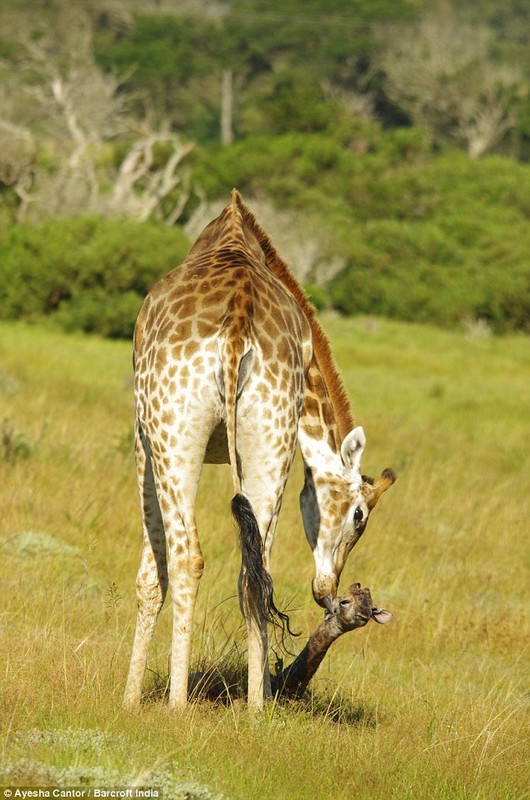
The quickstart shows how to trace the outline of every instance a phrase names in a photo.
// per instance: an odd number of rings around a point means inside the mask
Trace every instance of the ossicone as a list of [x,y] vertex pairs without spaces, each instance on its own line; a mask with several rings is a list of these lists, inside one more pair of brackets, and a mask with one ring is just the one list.
[[395,472],[390,468],[386,468],[376,480],[367,476],[362,476],[363,482],[361,488],[366,499],[369,510],[372,510],[376,504],[381,494],[387,490],[396,480]]

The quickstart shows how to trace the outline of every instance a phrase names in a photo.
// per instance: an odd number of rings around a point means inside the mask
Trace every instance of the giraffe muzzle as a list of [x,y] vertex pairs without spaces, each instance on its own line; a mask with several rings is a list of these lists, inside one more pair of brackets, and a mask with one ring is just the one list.
[[334,613],[334,609],[333,598],[331,594],[329,594],[323,598],[321,602],[329,614],[333,614]]
[[320,575],[317,574],[312,583],[312,591],[315,602],[320,606],[326,609],[328,612],[333,613],[333,602],[337,594],[337,578],[333,575],[328,574]]

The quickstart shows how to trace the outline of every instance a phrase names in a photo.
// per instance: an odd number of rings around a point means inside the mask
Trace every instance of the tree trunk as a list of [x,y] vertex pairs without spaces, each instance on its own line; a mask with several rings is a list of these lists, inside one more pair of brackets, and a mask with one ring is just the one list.
[[221,106],[221,145],[224,147],[230,145],[233,141],[233,74],[231,69],[224,69],[222,75]]

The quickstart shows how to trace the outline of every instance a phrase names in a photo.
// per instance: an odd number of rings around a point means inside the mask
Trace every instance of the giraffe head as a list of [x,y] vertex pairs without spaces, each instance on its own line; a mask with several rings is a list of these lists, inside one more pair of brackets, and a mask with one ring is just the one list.
[[350,585],[342,595],[333,601],[332,610],[327,612],[325,619],[332,625],[333,633],[337,636],[365,625],[372,619],[379,624],[386,624],[391,620],[393,615],[385,609],[375,606],[369,588],[361,588],[361,583],[355,583]]
[[395,473],[390,469],[385,469],[377,480],[360,474],[361,460],[366,441],[363,429],[359,426],[355,428],[344,438],[340,451],[331,461],[328,457],[319,464],[313,459],[311,467],[305,462],[305,483],[300,498],[300,502],[306,535],[314,555],[316,571],[312,584],[312,592],[316,602],[331,611],[341,574],[349,554],[365,530],[369,517],[381,494],[395,482]]

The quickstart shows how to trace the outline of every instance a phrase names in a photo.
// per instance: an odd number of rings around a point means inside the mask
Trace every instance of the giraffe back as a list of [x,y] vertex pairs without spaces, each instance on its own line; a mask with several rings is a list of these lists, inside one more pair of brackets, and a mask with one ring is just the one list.
[[[159,438],[156,431],[168,420],[172,420],[172,408],[179,393],[186,395],[188,406],[201,406],[201,422],[211,427],[204,459],[215,462],[231,462],[235,471],[236,453],[230,451],[230,444],[235,441],[235,403],[261,409],[263,438],[272,438],[275,428],[288,428],[293,432],[288,446],[294,451],[297,420],[303,403],[304,377],[312,355],[311,329],[306,316],[290,290],[270,268],[252,222],[244,214],[236,192],[222,214],[207,226],[183,262],[155,284],[146,298],[138,316],[134,340],[135,384],[137,407],[144,426],[152,438]],[[239,480],[234,470],[235,489]]]

